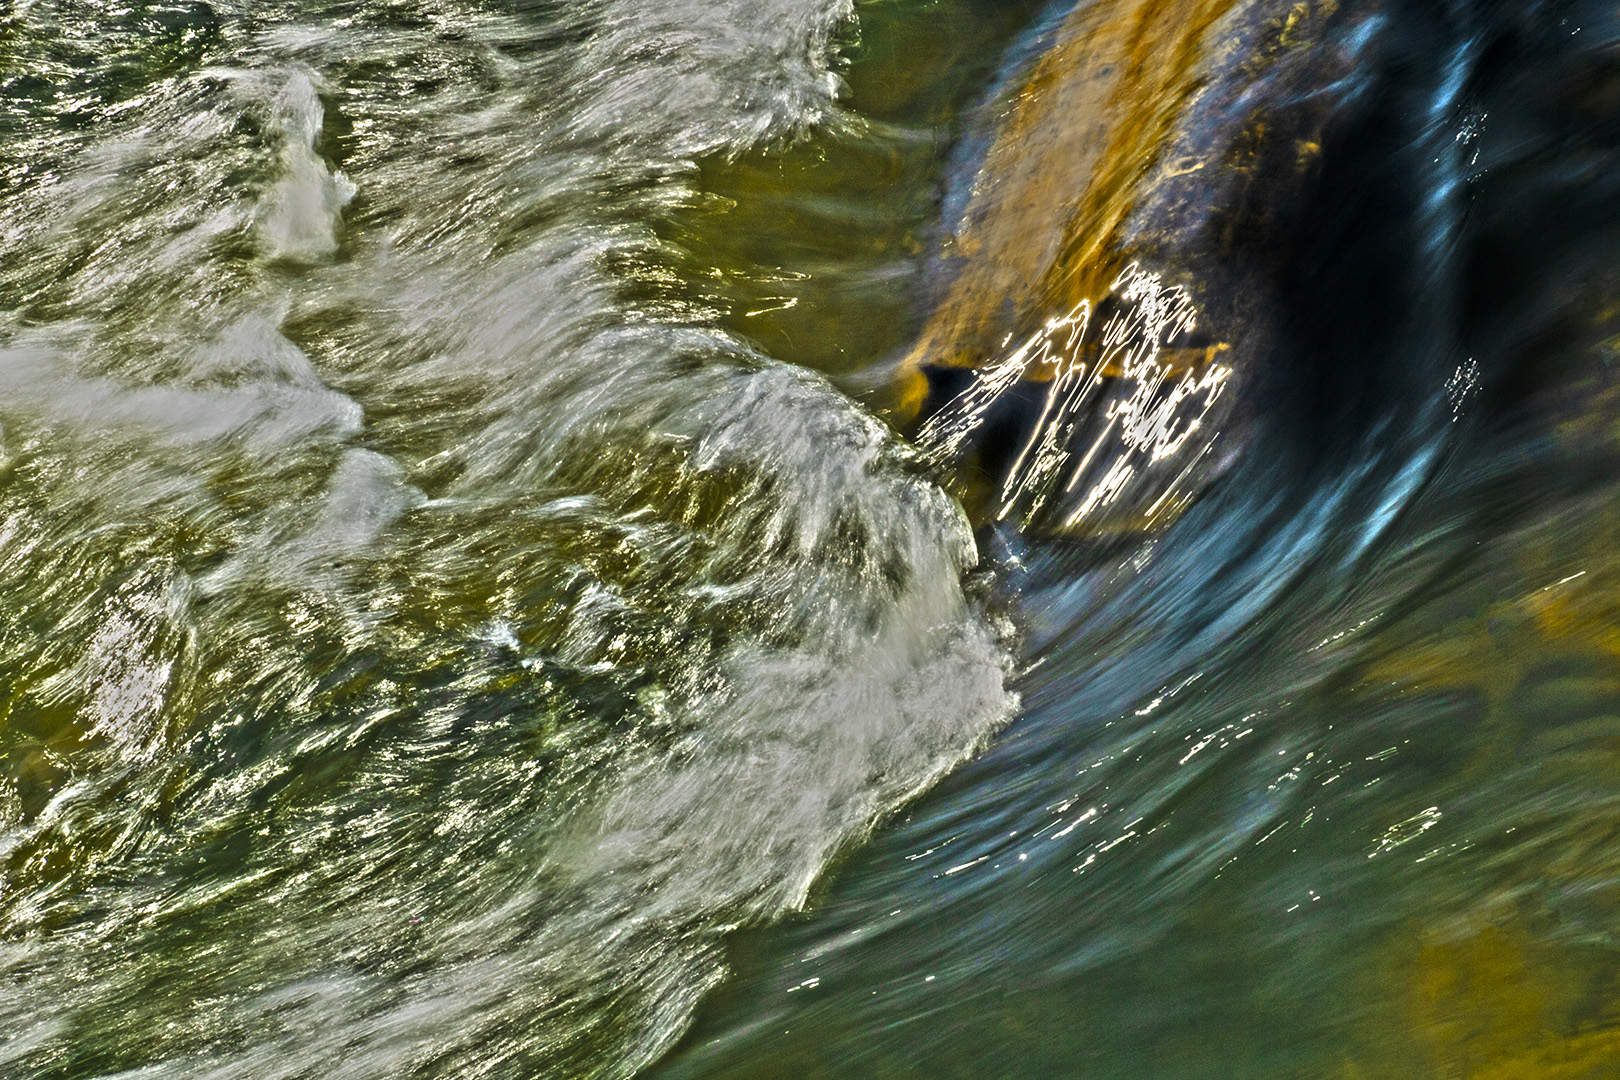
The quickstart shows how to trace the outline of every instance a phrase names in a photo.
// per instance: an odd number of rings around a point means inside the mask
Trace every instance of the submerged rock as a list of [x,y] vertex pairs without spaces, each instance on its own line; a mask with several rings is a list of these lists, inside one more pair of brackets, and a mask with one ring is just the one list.
[[946,285],[902,369],[904,415],[921,422],[922,442],[957,465],[971,509],[979,520],[1010,518],[1043,530],[1135,530],[1169,518],[1232,459],[1234,390],[1278,341],[1276,274],[1293,253],[1291,228],[1321,174],[1325,130],[1368,83],[1366,53],[1382,18],[1379,4],[1269,0],[1082,0],[1052,33],[1050,45],[994,106],[999,122],[959,220],[949,224],[937,261]]

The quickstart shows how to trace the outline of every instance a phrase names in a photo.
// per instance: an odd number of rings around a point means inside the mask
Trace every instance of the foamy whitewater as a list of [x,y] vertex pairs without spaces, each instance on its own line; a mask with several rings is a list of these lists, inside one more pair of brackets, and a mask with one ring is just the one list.
[[669,261],[644,219],[689,198],[692,160],[839,121],[829,38],[852,15],[847,3],[660,4],[605,2],[515,14],[435,6],[410,30],[388,24],[391,9],[219,8],[208,64],[158,80],[81,131],[40,134],[4,222],[3,288],[21,299],[0,328],[5,604],[14,617],[0,644],[13,695],[59,725],[21,782],[0,789],[1,1060],[9,1074],[185,1076],[628,1075],[667,1047],[721,971],[720,934],[798,909],[827,861],[969,754],[1010,712],[1003,645],[962,589],[976,552],[964,518],[884,428],[819,379],[761,356],[661,290]]

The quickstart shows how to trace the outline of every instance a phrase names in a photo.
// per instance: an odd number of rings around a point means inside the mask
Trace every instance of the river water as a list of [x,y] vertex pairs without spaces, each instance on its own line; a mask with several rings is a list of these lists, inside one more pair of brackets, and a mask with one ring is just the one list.
[[[961,398],[920,431],[899,400],[894,368],[939,292],[939,238],[974,190],[1005,97],[1066,11],[990,0],[103,2],[14,3],[0,25],[0,1074],[21,1077],[1601,1077],[1620,1067],[1620,400],[1610,370],[1620,353],[1620,16],[1596,3],[1379,5],[1341,41],[1371,50],[1351,80],[1371,119],[1342,131],[1301,210],[1266,369],[1234,372],[1203,429],[1224,439],[1166,517],[1087,530],[1092,507],[1161,507],[1166,489],[1121,480],[1181,446],[1133,421],[1096,441],[1110,469],[1049,528],[1016,500],[986,519],[940,444]],[[1156,358],[1155,302],[1179,296],[1167,343],[1203,302],[1140,265],[1096,315]],[[1134,417],[1126,378],[1089,406]],[[1409,131],[1380,122],[1421,101]]]

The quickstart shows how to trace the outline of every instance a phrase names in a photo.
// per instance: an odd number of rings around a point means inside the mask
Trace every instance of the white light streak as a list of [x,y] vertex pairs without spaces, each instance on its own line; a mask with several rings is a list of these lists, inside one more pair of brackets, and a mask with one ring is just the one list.
[[1390,851],[1418,837],[1436,825],[1443,815],[1437,807],[1430,807],[1390,827],[1380,838],[1374,850],[1368,855],[1369,859]]
[[[1085,301],[1045,324],[1010,353],[976,371],[970,385],[921,427],[918,441],[939,461],[958,456],[986,421],[995,401],[1026,378],[1048,378],[1039,416],[1002,482],[996,514],[999,521],[1015,516],[1025,522],[1062,502],[1063,525],[1070,528],[1114,503],[1150,470],[1176,458],[1200,430],[1231,376],[1231,368],[1204,360],[1178,368],[1163,354],[1168,343],[1197,325],[1197,309],[1182,287],[1164,287],[1161,277],[1131,263],[1111,285],[1120,306],[1095,338],[1088,338],[1093,308]],[[1152,498],[1149,515],[1177,503],[1174,490],[1192,470],[1190,465]],[[1194,465],[1214,443],[1206,439],[1193,459]]]

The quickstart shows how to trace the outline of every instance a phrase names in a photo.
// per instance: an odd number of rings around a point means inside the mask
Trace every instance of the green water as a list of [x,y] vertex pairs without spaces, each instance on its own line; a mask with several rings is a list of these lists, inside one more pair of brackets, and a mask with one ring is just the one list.
[[[862,3],[16,3],[0,21],[0,1046],[0,1073],[22,1077],[1607,1077],[1620,1059],[1615,909],[1620,678],[1614,560],[1618,420],[1606,364],[1614,353],[1609,24],[1579,4],[1434,15],[1375,5],[1368,86],[1413,79],[1400,50],[1473,63],[1466,105],[1431,137],[1473,147],[1453,251],[1461,326],[1386,311],[1392,357],[1422,399],[1380,411],[1382,382],[1324,374],[1335,349],[1278,356],[1295,381],[1237,373],[1247,440],[1234,464],[1168,529],[1100,541],[972,524],[897,402],[896,367],[944,287],[937,240],[976,183],[984,146],[1062,9],[974,0]],[[1345,386],[1370,404],[1302,423],[1315,399]],[[1337,452],[1312,459],[1289,440],[1310,425]],[[1572,18],[1598,45],[1546,28]]]

